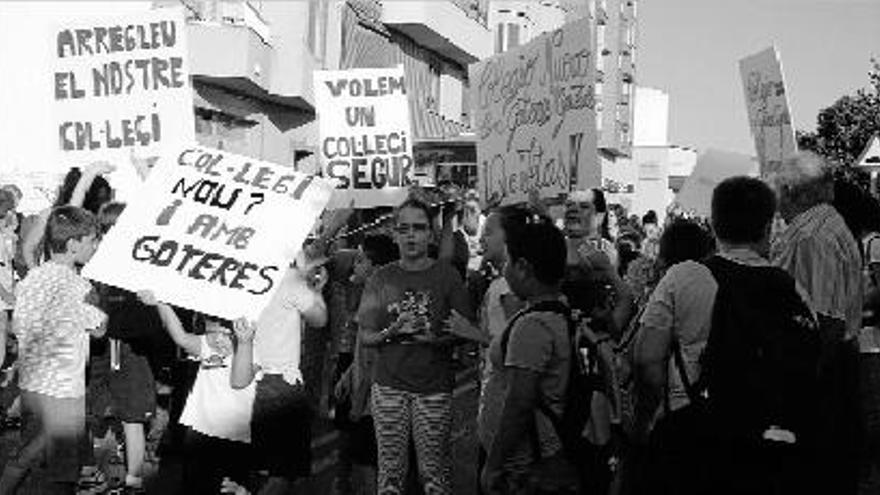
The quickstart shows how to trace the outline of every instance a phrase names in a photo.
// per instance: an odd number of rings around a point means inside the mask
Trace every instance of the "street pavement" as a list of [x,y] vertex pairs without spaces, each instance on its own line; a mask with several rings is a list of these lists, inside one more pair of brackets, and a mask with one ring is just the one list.
[[[478,394],[477,369],[471,368],[458,373],[453,405],[454,422],[453,426],[454,494],[467,495],[475,493],[477,481],[477,446],[475,424]],[[339,439],[329,420],[320,419],[315,426],[313,441],[313,476],[299,484],[295,493],[331,495],[336,472]],[[120,484],[124,476],[124,468],[117,443],[111,438],[96,450],[96,458],[107,474],[111,486]],[[176,481],[175,476],[179,476],[179,470],[172,467],[163,480],[156,476],[148,477],[148,494],[167,494]],[[0,465],[4,465],[14,453],[19,437],[19,430],[7,430],[0,433]],[[24,495],[36,495],[40,492],[32,483],[28,483],[20,493]],[[154,456],[148,461],[147,472],[154,474],[157,470],[157,460]],[[0,404],[8,403],[8,394],[0,394]],[[80,495],[103,493],[96,491],[83,491]]]

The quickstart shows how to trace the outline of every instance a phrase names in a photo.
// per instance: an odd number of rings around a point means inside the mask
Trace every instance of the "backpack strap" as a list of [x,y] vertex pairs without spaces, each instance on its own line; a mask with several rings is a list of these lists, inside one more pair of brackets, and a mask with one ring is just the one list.
[[[552,312],[560,314],[566,319],[570,340],[571,363],[569,375],[569,387],[571,383],[571,379],[576,373],[577,359],[576,326],[573,320],[569,306],[558,300],[547,300],[527,307],[519,311],[511,318],[501,336],[501,342],[502,366],[506,360],[510,334],[516,322],[527,314],[537,312]],[[561,424],[562,420],[546,403],[539,398],[538,405],[538,411],[545,415],[550,421],[558,436],[562,438]],[[540,443],[537,428],[537,423],[533,423],[533,427],[531,432],[533,453],[536,458],[540,458]]]
[[501,340],[502,364],[506,359],[508,345],[511,331],[518,320],[530,313],[539,312],[554,312],[564,316],[568,324],[570,337],[575,337],[575,326],[572,320],[570,308],[564,303],[560,301],[549,300],[540,302],[534,305],[526,307],[515,314],[510,320],[502,333]]
[[[698,386],[699,380],[695,383],[690,380],[688,376],[684,360],[680,343],[673,330],[671,346],[675,368],[684,387],[688,398],[693,405],[704,399],[701,395],[701,387]],[[667,400],[667,408],[668,406],[668,398]]]

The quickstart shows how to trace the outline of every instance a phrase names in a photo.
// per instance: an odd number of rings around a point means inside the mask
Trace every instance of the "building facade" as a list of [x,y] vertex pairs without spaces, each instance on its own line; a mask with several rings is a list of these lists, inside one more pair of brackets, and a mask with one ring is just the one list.
[[654,210],[662,222],[665,218],[668,207],[696,165],[697,151],[691,148],[670,144],[668,136],[669,95],[662,90],[638,86],[635,93],[632,157],[620,160],[613,168],[605,170],[605,188],[609,193],[609,201],[623,205],[631,213],[642,215],[649,210]]
[[182,5],[186,10],[191,72],[193,76],[197,138],[202,144],[314,172],[318,170],[315,154],[318,138],[312,86],[312,71],[321,69],[380,68],[403,65],[406,71],[417,177],[428,184],[434,181],[438,164],[475,164],[474,141],[470,132],[467,65],[491,54],[491,33],[487,26],[489,0],[416,1],[400,0],[154,0],[156,6]]

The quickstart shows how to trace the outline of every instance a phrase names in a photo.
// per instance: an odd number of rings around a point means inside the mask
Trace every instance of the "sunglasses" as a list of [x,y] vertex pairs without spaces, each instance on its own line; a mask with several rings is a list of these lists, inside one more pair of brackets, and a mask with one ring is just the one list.
[[398,223],[394,228],[395,232],[399,234],[405,234],[410,232],[414,232],[423,233],[428,231],[429,225],[425,223]]

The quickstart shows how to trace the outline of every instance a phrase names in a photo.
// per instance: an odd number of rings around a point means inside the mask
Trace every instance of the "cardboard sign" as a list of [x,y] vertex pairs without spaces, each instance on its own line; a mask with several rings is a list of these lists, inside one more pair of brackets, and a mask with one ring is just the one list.
[[479,62],[470,66],[470,80],[477,136],[478,188],[483,200],[503,204],[526,201],[530,191],[537,189],[541,197],[552,197],[567,192],[575,182],[578,189],[601,187],[601,170],[598,162],[595,109],[595,54],[591,45],[590,22],[586,18],[538,37],[526,45]]
[[75,18],[54,27],[51,66],[52,93],[45,96],[54,100],[52,125],[55,129],[58,161],[66,166],[84,166],[95,160],[106,160],[117,164],[119,172],[111,183],[129,190],[139,181],[130,161],[131,156],[153,157],[186,143],[195,142],[194,115],[185,36],[186,30],[182,9],[176,8],[154,10],[105,18]]
[[282,166],[203,147],[188,146],[162,156],[136,199],[129,203],[115,225],[103,239],[96,254],[83,270],[85,277],[132,291],[152,290],[160,301],[228,319],[244,316],[255,318],[266,305],[330,197],[333,185],[325,179],[296,172]]
[[771,47],[761,52],[743,59],[739,62],[751,132],[755,141],[756,151],[761,168],[761,175],[765,177],[777,171],[785,158],[795,153],[797,149],[795,136],[780,59],[775,48]]
[[686,212],[706,217],[711,215],[711,200],[715,187],[725,179],[736,176],[757,176],[759,165],[751,157],[738,153],[710,149],[699,155],[693,170],[677,195],[674,202]]
[[330,207],[346,207],[354,201],[354,207],[395,206],[405,199],[409,185],[413,183],[414,166],[408,104],[403,66],[387,69],[355,69],[340,71],[314,71],[314,87],[320,137],[319,155],[324,176],[337,181],[337,187]]

